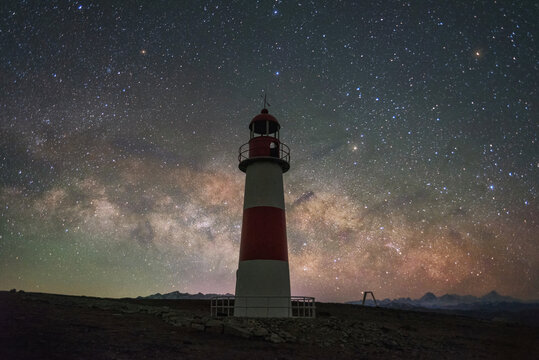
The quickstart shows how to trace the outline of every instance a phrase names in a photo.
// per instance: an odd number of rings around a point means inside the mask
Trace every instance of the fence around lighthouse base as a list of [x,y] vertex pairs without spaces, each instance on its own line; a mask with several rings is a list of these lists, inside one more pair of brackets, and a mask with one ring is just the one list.
[[239,297],[231,296],[220,296],[211,298],[211,316],[216,317],[226,317],[235,315],[235,310],[243,316],[250,317],[242,314],[257,313],[257,317],[275,317],[271,314],[281,314],[277,317],[310,318],[315,318],[316,312],[315,297],[293,296],[288,297],[284,296],[243,296]]

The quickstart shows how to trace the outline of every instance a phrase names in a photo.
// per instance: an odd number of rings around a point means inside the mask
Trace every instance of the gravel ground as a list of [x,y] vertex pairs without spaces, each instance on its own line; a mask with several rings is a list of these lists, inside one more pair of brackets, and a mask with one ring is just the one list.
[[213,318],[209,317],[209,300],[159,300],[107,299],[18,292],[0,292],[0,359],[232,359],[399,359],[403,358],[436,359],[526,359],[539,358],[539,328],[496,321],[488,321],[460,316],[317,302],[317,319],[259,319]]

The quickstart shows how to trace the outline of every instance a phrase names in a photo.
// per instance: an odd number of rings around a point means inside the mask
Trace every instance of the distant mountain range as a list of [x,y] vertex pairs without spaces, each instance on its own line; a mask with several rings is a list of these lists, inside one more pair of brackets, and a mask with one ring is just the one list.
[[[403,298],[377,300],[377,306],[402,310],[407,310],[433,312],[437,312],[455,315],[461,315],[474,317],[487,320],[500,321],[515,322],[532,326],[539,326],[539,300],[525,301],[508,296],[499,295],[496,291],[492,291],[484,296],[479,297],[468,295],[462,295],[448,294],[438,297],[430,292],[427,293],[419,299]],[[364,306],[375,306],[373,300],[367,300]],[[352,301],[348,304],[355,304],[360,305],[363,301]]]
[[[533,326],[539,326],[539,300],[525,301],[508,296],[499,295],[495,290],[481,297],[469,295],[464,295],[448,294],[438,297],[434,293],[428,292],[419,299],[403,298],[377,300],[377,305],[381,307],[405,310],[433,312],[437,312],[456,315],[463,315],[490,320],[516,322]],[[136,299],[159,299],[172,300],[177,299],[208,300],[215,296],[233,296],[233,294],[206,294],[200,293],[196,294],[182,293],[178,291],[168,293],[164,294],[158,293],[144,297],[140,296]],[[375,306],[374,301],[371,299],[365,301],[365,306]],[[362,300],[347,302],[347,304],[362,305]]]
[[191,299],[195,300],[200,299],[210,299],[216,296],[234,296],[231,294],[224,294],[226,295],[218,294],[204,294],[200,292],[196,294],[182,293],[178,291],[174,291],[169,293],[163,294],[158,293],[144,297],[140,296],[136,299],[165,299],[169,300],[180,299]]
[[[506,307],[515,307],[520,308],[532,304],[539,305],[539,301],[525,301],[508,296],[499,295],[496,291],[492,291],[485,295],[480,297],[469,295],[464,295],[448,294],[438,297],[429,291],[419,299],[404,298],[376,300],[378,306],[393,308],[418,308],[435,309],[458,310],[480,310],[491,307],[493,308]],[[375,306],[374,301],[371,299],[365,301],[365,306]],[[347,302],[350,304],[362,304],[362,300]]]
[[[439,297],[429,291],[419,299],[403,298],[377,300],[377,305],[382,307],[395,308],[415,308],[436,309],[459,310],[477,310],[485,307],[502,305],[507,306],[511,304],[516,305],[531,305],[529,304],[539,305],[539,300],[535,301],[525,301],[508,296],[499,295],[496,291],[492,291],[485,295],[480,297],[469,295],[446,294]],[[158,293],[147,296],[140,296],[136,299],[210,299],[216,296],[235,296],[232,294],[205,294],[201,293],[193,294],[176,291],[164,294]],[[373,299],[368,299],[365,303],[366,306],[375,306]],[[349,304],[362,304],[361,300],[346,302]]]

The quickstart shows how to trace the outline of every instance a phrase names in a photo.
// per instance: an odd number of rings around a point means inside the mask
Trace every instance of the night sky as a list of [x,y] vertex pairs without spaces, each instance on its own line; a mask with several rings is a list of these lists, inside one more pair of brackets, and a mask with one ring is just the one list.
[[539,298],[538,114],[537,109],[539,3],[532,1],[239,1],[2,1],[0,5],[0,289],[121,297],[173,291],[233,293],[238,262],[245,174],[237,168],[238,147],[249,140],[248,122],[263,108],[262,93],[268,95],[270,113],[282,123],[281,140],[291,148],[291,169],[284,176],[292,293],[331,302],[359,299],[363,290],[374,290],[376,297],[419,297],[426,292],[482,295],[492,290],[524,299]]

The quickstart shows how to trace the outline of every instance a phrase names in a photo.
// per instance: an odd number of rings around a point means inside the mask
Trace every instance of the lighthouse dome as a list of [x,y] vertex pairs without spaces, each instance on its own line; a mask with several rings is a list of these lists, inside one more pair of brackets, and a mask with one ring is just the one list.
[[264,108],[261,113],[255,116],[251,121],[249,125],[250,130],[257,134],[271,134],[276,132],[280,129],[280,125],[276,118],[268,113],[268,110]]

